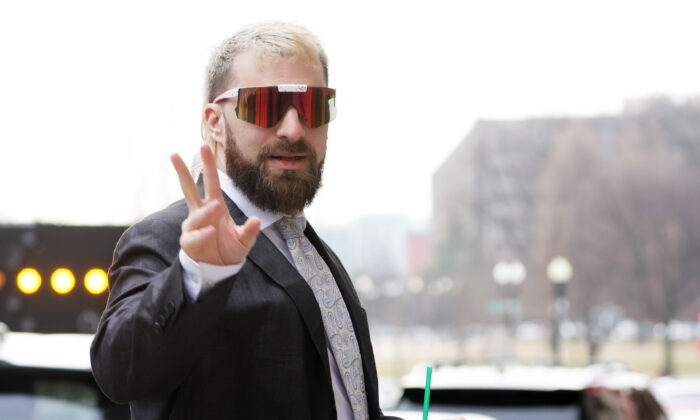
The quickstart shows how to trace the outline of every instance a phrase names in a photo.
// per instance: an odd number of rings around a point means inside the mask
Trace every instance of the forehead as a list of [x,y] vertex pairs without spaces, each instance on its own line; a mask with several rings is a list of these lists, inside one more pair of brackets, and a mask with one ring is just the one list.
[[282,84],[305,84],[311,86],[325,86],[323,71],[317,58],[314,62],[298,56],[286,57],[261,55],[251,50],[238,54],[234,59],[232,71],[234,78],[232,87],[272,86]]

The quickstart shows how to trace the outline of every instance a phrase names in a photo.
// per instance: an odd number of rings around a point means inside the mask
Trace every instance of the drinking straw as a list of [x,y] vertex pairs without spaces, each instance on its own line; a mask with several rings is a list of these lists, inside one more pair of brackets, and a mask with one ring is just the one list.
[[430,393],[431,378],[432,372],[432,366],[427,366],[426,382],[424,398],[423,420],[428,420],[428,412]]

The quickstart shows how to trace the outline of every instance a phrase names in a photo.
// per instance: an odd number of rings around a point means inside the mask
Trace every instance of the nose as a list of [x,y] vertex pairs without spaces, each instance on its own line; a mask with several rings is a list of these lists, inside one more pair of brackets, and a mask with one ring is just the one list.
[[290,106],[285,113],[278,125],[276,133],[278,137],[287,139],[288,141],[293,142],[303,138],[305,134],[306,127],[302,121],[296,108],[292,106]]

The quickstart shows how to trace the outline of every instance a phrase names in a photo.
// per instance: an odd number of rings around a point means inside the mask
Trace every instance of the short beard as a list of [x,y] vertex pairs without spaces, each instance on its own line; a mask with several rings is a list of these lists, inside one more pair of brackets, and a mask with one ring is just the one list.
[[[226,124],[226,140],[225,153],[227,173],[252,203],[264,210],[291,215],[296,215],[312,202],[318,190],[322,185],[322,176],[324,160],[317,163],[317,156],[313,148],[308,145],[305,140],[300,140],[294,143],[284,140],[262,147],[257,156],[257,162],[250,161],[243,157],[237,145],[236,140],[227,121]],[[280,174],[273,174],[266,166],[268,157],[282,152],[291,153],[305,153],[309,162],[309,169],[297,170],[285,170]]]

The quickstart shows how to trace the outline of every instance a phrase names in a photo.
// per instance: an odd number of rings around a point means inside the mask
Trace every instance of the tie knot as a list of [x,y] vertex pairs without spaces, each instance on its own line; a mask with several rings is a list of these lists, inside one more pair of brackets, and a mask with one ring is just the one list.
[[285,216],[276,222],[275,224],[277,228],[280,232],[282,236],[285,240],[290,239],[295,239],[304,236],[304,217],[293,217]]

